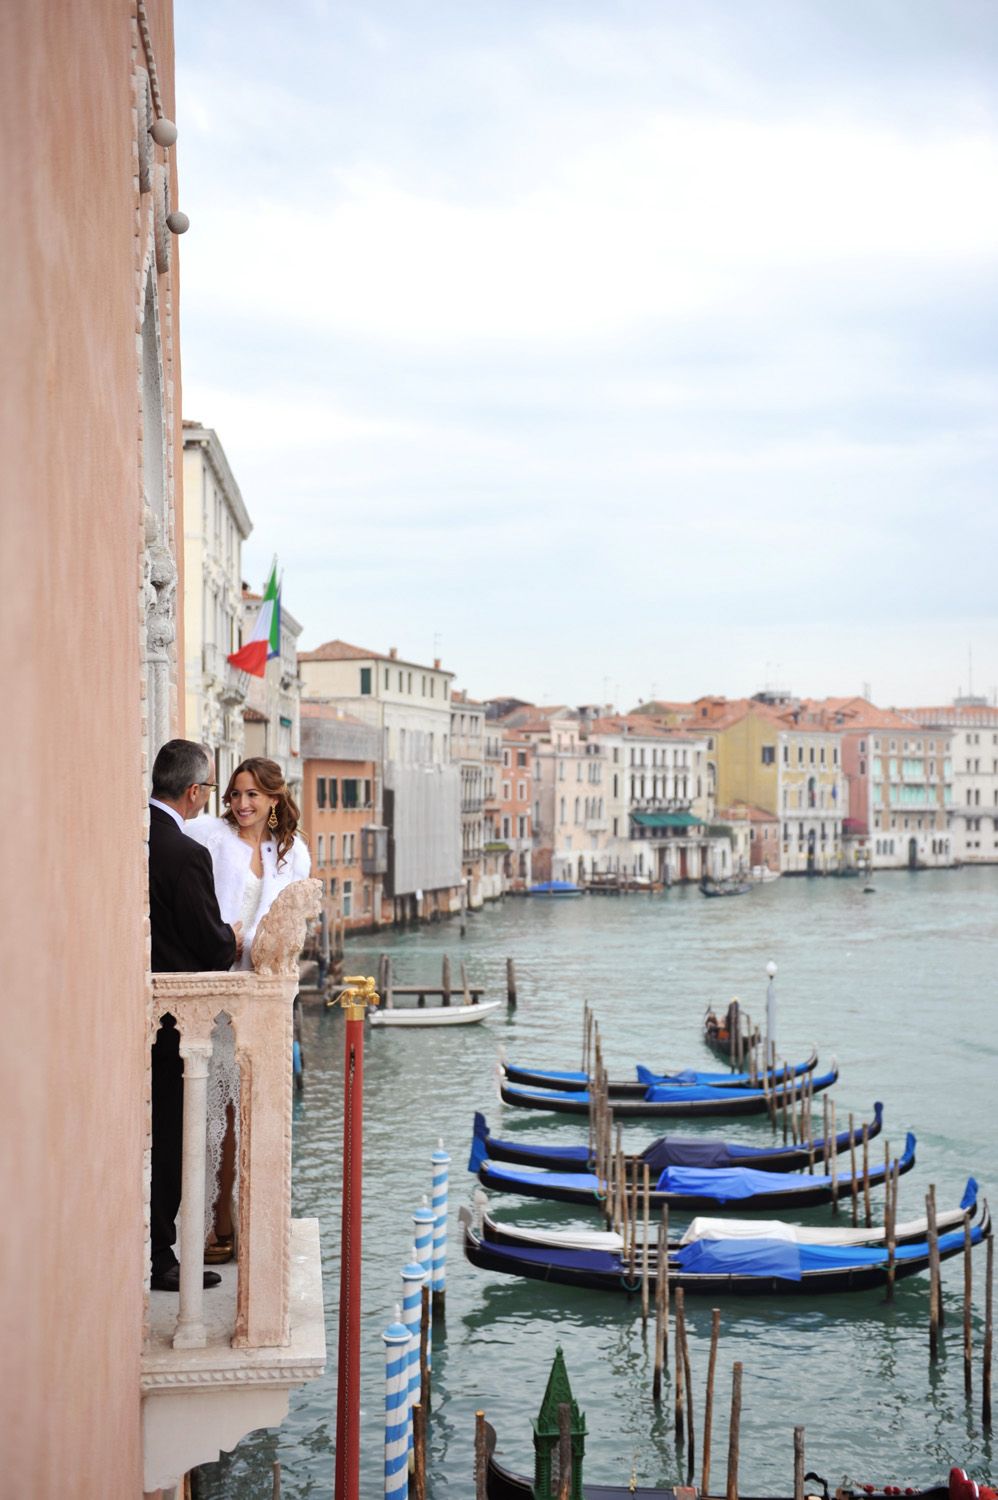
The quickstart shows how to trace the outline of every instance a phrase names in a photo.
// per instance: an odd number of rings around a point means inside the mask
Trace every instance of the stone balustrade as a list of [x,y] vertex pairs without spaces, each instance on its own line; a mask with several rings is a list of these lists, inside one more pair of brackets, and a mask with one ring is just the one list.
[[[253,968],[246,971],[152,974],[152,1039],[163,1015],[174,1016],[184,1068],[183,1175],[179,1232],[180,1294],[175,1325],[166,1294],[154,1293],[143,1379],[147,1487],[150,1492],[171,1475],[214,1457],[247,1430],[281,1421],[290,1388],[320,1373],[324,1359],[318,1250],[307,1224],[293,1225],[291,1217],[292,1073],[292,1007],[299,983],[297,963],[308,921],[318,915],[321,881],[310,879],[293,883],[280,893],[257,929],[252,951]],[[203,1288],[206,1175],[207,1084],[214,1025],[220,1016],[231,1022],[240,1077],[237,1182],[238,1226],[236,1266],[224,1268],[223,1285],[206,1293]],[[315,1329],[300,1327],[302,1306],[310,1299]],[[261,1405],[263,1391],[275,1393],[279,1404]],[[292,1307],[292,1276],[301,1284]]]

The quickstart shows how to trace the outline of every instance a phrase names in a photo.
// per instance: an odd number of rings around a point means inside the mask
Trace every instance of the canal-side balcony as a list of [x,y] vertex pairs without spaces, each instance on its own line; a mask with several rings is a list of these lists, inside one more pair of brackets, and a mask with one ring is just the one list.
[[[290,1390],[321,1374],[326,1363],[318,1222],[291,1220],[292,1006],[298,987],[297,959],[309,920],[318,910],[320,881],[297,881],[280,893],[258,930],[253,947],[254,970],[234,972],[153,974],[153,1031],[165,1015],[175,1019],[184,1067],[182,1195],[177,1247],[181,1263],[179,1294],[151,1290],[141,1380],[145,1493],[170,1492],[197,1464],[215,1461],[253,1429],[278,1426],[287,1414]],[[203,1288],[209,1064],[218,1036],[215,1023],[230,1021],[239,1076],[236,1190],[238,1232],[236,1260],[220,1267],[221,1285]]]

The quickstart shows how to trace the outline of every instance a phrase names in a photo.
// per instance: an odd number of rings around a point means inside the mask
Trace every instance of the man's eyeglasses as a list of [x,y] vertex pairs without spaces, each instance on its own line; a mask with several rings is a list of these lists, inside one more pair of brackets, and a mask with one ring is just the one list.
[[216,780],[211,782],[202,782],[198,784],[210,791],[217,789],[219,784]]

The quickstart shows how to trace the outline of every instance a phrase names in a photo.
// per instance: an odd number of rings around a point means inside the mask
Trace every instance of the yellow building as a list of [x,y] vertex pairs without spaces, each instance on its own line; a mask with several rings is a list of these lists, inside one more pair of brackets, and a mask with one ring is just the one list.
[[848,812],[841,758],[841,733],[831,727],[826,716],[784,696],[767,694],[748,699],[705,698],[697,701],[695,722],[698,731],[708,736],[708,761],[716,766],[717,805],[725,808],[741,801],[773,814],[781,823],[781,871],[785,873],[828,873],[839,869],[842,853],[842,819]]

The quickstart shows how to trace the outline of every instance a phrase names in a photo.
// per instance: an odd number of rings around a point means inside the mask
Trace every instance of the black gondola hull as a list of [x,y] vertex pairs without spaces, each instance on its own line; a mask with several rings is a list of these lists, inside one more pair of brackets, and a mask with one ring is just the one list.
[[[569,1157],[558,1155],[556,1149],[492,1137],[487,1128],[481,1138],[484,1153],[492,1160],[567,1172],[590,1172],[593,1168],[584,1155]],[[808,1169],[811,1151],[805,1147],[774,1147],[771,1152],[762,1151],[737,1163],[762,1170],[784,1172]],[[883,1105],[879,1102],[874,1105],[874,1119],[866,1126],[868,1141],[881,1134]],[[640,1175],[643,1167],[642,1155],[624,1157],[625,1174],[629,1179],[635,1167]],[[850,1131],[838,1132],[836,1139],[838,1153],[842,1155],[850,1150]],[[816,1165],[822,1159],[823,1139],[815,1140],[813,1151]],[[852,1132],[852,1143],[859,1149],[862,1143],[862,1125]]]

